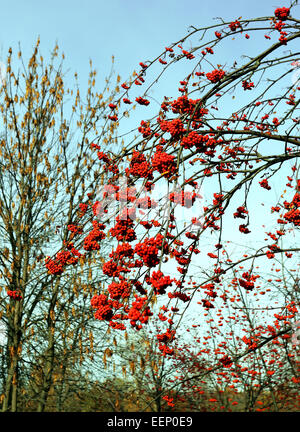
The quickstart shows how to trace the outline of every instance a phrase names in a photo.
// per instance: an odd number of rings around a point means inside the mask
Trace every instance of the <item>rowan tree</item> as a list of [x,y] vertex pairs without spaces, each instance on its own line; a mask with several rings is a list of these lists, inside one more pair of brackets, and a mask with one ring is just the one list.
[[[122,107],[134,101],[146,111],[151,105],[150,91],[167,73],[171,65],[186,62],[186,74],[179,83],[178,95],[161,100],[159,111],[150,118],[144,118],[137,127],[137,135],[110,153],[105,152],[100,137],[91,144],[92,150],[96,152],[104,173],[109,173],[108,181],[98,193],[93,209],[95,219],[92,231],[82,240],[82,244],[89,243],[92,250],[100,247],[101,242],[109,236],[116,240],[107,261],[99,265],[107,279],[105,287],[92,300],[95,318],[122,332],[127,326],[139,330],[147,325],[154,313],[164,323],[165,329],[156,336],[162,356],[173,356],[172,344],[184,313],[197,301],[201,314],[216,308],[218,303],[229,301],[235,290],[239,291],[239,301],[258,295],[260,273],[256,265],[263,262],[266,269],[279,254],[291,259],[299,250],[294,239],[299,226],[299,122],[298,111],[300,86],[294,69],[300,66],[296,42],[299,35],[299,20],[293,16],[294,2],[290,8],[276,8],[271,16],[254,19],[235,18],[231,21],[200,28],[193,28],[179,41],[170,45],[152,61],[141,60],[135,80],[122,83],[124,93],[110,105],[112,114],[109,118],[113,124],[126,120],[120,113]],[[248,315],[248,327],[243,339],[245,351],[232,358],[225,354],[228,364],[250,353],[263,359],[264,353],[262,347],[281,336],[290,335],[298,310],[298,302],[290,299],[285,305],[285,312],[275,321],[275,327],[268,328],[264,321],[254,325]],[[263,192],[268,212],[264,222],[267,238],[249,252],[242,246],[235,255],[226,246],[229,229],[248,239],[255,230],[261,235],[261,221],[255,217],[258,202],[253,208],[253,200]],[[263,46],[262,50],[236,59],[232,66],[220,64],[218,58],[222,44],[229,42],[246,46],[253,37]],[[201,198],[200,187],[204,189],[205,201],[202,210],[189,219],[185,211],[183,224],[176,212],[180,206],[190,210]],[[222,291],[223,282],[229,273],[234,273],[227,293]],[[161,69],[147,87],[147,78],[157,65]],[[169,314],[156,310],[153,305],[157,298]],[[282,191],[275,197],[267,198],[274,185]],[[198,257],[205,251],[213,264]],[[94,236],[99,229],[102,237],[94,243]],[[109,213],[111,202],[120,206]],[[152,198],[158,189],[158,200]],[[269,379],[269,391],[274,395]],[[195,278],[195,265],[199,271]],[[172,259],[176,266],[169,264]],[[233,110],[233,97],[236,102]]]

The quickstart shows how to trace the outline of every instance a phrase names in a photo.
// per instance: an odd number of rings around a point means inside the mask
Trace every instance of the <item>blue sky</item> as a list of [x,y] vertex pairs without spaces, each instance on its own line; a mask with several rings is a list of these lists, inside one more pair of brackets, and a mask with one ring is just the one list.
[[277,4],[277,0],[252,1],[244,0],[217,0],[213,2],[196,0],[154,0],[148,1],[126,0],[86,0],[53,0],[49,2],[37,0],[15,0],[11,2],[3,2],[1,10],[0,44],[2,61],[4,62],[9,45],[16,50],[20,41],[23,52],[29,55],[38,36],[41,38],[41,50],[45,58],[57,40],[66,57],[66,64],[73,72],[77,71],[82,79],[86,80],[89,69],[89,59],[93,60],[94,65],[101,75],[105,76],[109,71],[111,59],[111,55],[115,55],[115,63],[117,71],[124,78],[131,73],[132,69],[137,66],[138,62],[154,56],[167,45],[181,38],[189,25],[202,26],[214,23],[213,17],[223,17],[224,20],[271,15],[276,7],[289,6],[290,1],[282,0]]

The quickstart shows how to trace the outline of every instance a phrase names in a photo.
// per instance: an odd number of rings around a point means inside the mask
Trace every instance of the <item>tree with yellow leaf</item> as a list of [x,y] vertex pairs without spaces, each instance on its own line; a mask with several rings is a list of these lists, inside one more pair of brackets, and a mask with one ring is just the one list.
[[[82,97],[75,74],[75,91],[66,88],[63,67],[64,54],[60,55],[58,45],[54,49],[48,62],[40,54],[39,39],[27,64],[20,50],[17,60],[11,48],[8,52],[6,78],[0,90],[0,115],[1,119],[0,152],[0,228],[1,234],[0,257],[0,318],[7,335],[1,346],[1,371],[0,392],[3,411],[18,411],[18,392],[25,382],[34,389],[37,410],[43,411],[53,379],[54,369],[67,370],[68,358],[81,363],[86,355],[92,355],[91,338],[86,341],[87,324],[90,314],[90,299],[101,280],[95,272],[95,257],[82,256],[77,249],[70,226],[81,223],[82,230],[90,218],[84,215],[90,201],[90,192],[103,182],[94,159],[88,150],[94,137],[105,140],[107,149],[114,145],[116,127],[108,123],[107,116],[110,111],[108,104],[120,89],[109,90],[108,84],[112,82],[113,68],[101,93],[96,90],[96,72],[91,66],[86,97]],[[80,264],[76,270],[71,266],[69,274],[55,277],[44,265],[46,257],[67,247],[64,259],[73,264]]]

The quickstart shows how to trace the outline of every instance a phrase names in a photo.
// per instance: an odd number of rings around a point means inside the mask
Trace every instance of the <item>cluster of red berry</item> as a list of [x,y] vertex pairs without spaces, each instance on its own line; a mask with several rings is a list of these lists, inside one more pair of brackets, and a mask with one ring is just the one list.
[[[194,106],[194,101],[191,99],[190,99],[185,95],[181,96],[180,96],[175,100],[171,103],[172,112],[175,114],[179,113],[181,114],[190,112],[192,106]],[[198,99],[197,102],[199,101]]]
[[130,164],[130,168],[128,169],[127,167],[126,172],[129,176],[130,175],[141,178],[144,178],[153,179],[153,172],[151,168],[150,164],[146,159],[145,155],[144,154],[139,152],[139,151],[134,150]]
[[206,149],[205,144],[208,140],[210,138],[206,135],[201,135],[194,131],[191,131],[188,135],[184,136],[181,141],[181,146],[186,149],[190,149],[195,146],[196,147],[198,151],[205,151]]
[[282,7],[284,8],[277,8],[275,11],[275,15],[279,20],[280,21],[275,22],[274,28],[280,33],[279,42],[284,45],[287,45],[287,41],[286,37],[288,34],[287,32],[282,30],[285,24],[283,21],[285,21],[288,17],[290,12],[289,8]]
[[240,218],[245,219],[246,215],[247,213],[248,215],[248,211],[246,210],[244,206],[240,206],[236,209],[238,210],[233,214],[234,218]]
[[86,251],[97,250],[101,249],[100,248],[100,244],[97,242],[106,238],[106,235],[101,229],[105,228],[105,225],[101,224],[100,225],[97,221],[93,221],[93,230],[85,237],[83,247]]
[[103,264],[102,269],[103,273],[111,277],[114,277],[119,275],[119,271],[117,263],[113,260],[111,259]]
[[144,242],[142,243],[138,243],[135,247],[135,251],[142,259],[144,264],[148,267],[154,267],[159,263],[158,250],[156,244],[152,239],[146,238]]
[[173,340],[174,336],[176,332],[175,330],[171,330],[168,328],[165,333],[161,334],[157,334],[156,336],[159,342],[167,342]]
[[284,21],[288,18],[290,11],[290,9],[285,7],[281,7],[283,8],[277,8],[275,11],[275,16],[279,19],[283,21]]
[[164,177],[169,178],[177,172],[177,166],[175,156],[171,155],[167,153],[162,150],[162,146],[157,146],[157,147],[156,151],[151,160],[152,162],[152,166],[154,171],[158,171],[159,173],[164,175]]
[[[147,301],[147,297],[139,297],[139,296],[135,294],[135,297],[136,301],[132,302],[131,308],[130,309],[128,313],[128,319],[130,319],[130,324],[138,330],[142,329],[142,325],[147,323],[149,319],[153,314],[150,310],[149,306],[144,307]],[[138,324],[137,325],[137,321],[140,321],[141,324]]]
[[118,120],[118,116],[116,115],[108,115],[108,119],[110,119],[112,121],[117,121]]
[[251,232],[247,227],[246,225],[242,224],[239,226],[239,231],[243,233],[244,234],[249,234]]
[[141,97],[138,97],[134,100],[137,100],[135,101],[141,105],[145,105],[146,106],[150,104],[150,101]]
[[118,216],[116,218],[116,223],[114,227],[110,229],[110,233],[114,238],[115,236],[118,241],[122,241],[129,242],[134,241],[136,238],[136,234],[133,228],[134,224],[132,219],[128,216],[125,218]]
[[188,59],[194,59],[195,57],[193,54],[187,51],[182,49],[182,54]]
[[72,246],[71,250],[63,250],[57,253],[55,258],[54,260],[49,257],[48,256],[45,260],[45,265],[48,270],[50,274],[58,275],[62,274],[66,265],[76,265],[79,259],[82,255],[78,250],[73,247]]
[[181,301],[186,302],[190,300],[190,296],[186,295],[186,294],[179,291],[176,291],[172,293],[170,292],[168,293],[168,297],[172,299],[173,298],[179,298]]
[[116,249],[116,251],[112,252],[110,255],[111,258],[120,259],[125,258],[123,257],[133,258],[134,252],[133,248],[132,247],[129,243],[125,242],[120,244],[119,244]]
[[96,319],[109,321],[113,316],[113,311],[111,307],[111,301],[103,294],[99,295],[95,295],[91,300],[91,307],[97,309],[94,315]]
[[239,28],[241,28],[241,25],[239,21],[237,20],[235,21],[230,23],[229,26],[229,27],[231,31],[235,31]]
[[294,196],[292,201],[290,202],[285,201],[284,203],[284,207],[289,210],[288,212],[283,215],[284,219],[292,223],[296,226],[300,226],[300,194],[297,192]]
[[58,275],[62,274],[64,270],[63,265],[55,260],[50,259],[50,257],[49,257],[45,259],[45,265],[49,272],[54,275]]
[[108,291],[112,299],[116,299],[125,298],[129,297],[131,292],[131,287],[130,283],[125,280],[121,280],[119,283],[115,282],[112,282],[108,287]]
[[170,355],[170,356],[174,354],[174,349],[167,346],[167,345],[160,343],[159,344],[159,350],[162,351],[162,356]]
[[66,228],[74,234],[78,234],[78,235],[82,234],[83,230],[81,226],[78,226],[73,224],[69,224]]
[[203,299],[202,301],[203,307],[207,309],[211,309],[215,307],[214,306],[209,300]]
[[229,356],[228,355],[224,355],[220,360],[220,363],[225,367],[232,367],[230,366],[234,363],[233,362]]
[[256,348],[257,347],[257,343],[256,342],[260,339],[253,337],[247,338],[245,335],[242,339],[245,344],[248,345],[249,350],[252,350]]
[[265,190],[270,190],[271,188],[268,183],[267,179],[263,179],[263,180],[259,182],[259,183],[261,187],[267,189]]
[[143,136],[143,138],[146,138],[152,134],[152,132],[151,128],[150,128],[148,123],[142,120],[141,123],[140,128],[139,126],[138,130]]
[[254,83],[253,82],[243,81],[242,82],[242,86],[244,90],[250,90],[254,87]]
[[218,82],[224,77],[225,73],[225,71],[221,69],[216,69],[211,72],[206,74],[207,79],[213,83],[217,83]]
[[254,286],[254,283],[251,281],[250,281],[243,279],[239,279],[239,283],[241,287],[245,288],[247,290],[253,290]]
[[160,270],[156,271],[153,271],[150,281],[153,287],[156,294],[165,294],[166,290],[172,283],[170,276],[165,276]]
[[171,134],[172,138],[176,140],[180,138],[186,131],[182,122],[181,119],[177,119],[171,120],[162,121],[158,119],[159,124],[160,122],[160,127],[163,132],[168,132]]
[[80,203],[79,205],[80,211],[78,215],[81,219],[86,213],[88,208],[88,204]]
[[20,291],[16,290],[8,290],[7,293],[7,295],[15,300],[19,301],[20,300],[22,299],[22,296]]

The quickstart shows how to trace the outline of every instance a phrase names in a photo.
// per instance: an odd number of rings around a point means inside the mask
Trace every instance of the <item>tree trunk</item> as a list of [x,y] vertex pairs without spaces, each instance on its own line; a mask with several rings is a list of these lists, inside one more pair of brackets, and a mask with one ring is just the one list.
[[7,345],[7,369],[8,371],[5,384],[4,400],[3,401],[2,411],[6,411],[17,412],[18,379],[18,369],[19,357],[21,353],[21,335],[20,326],[22,305],[19,301],[13,306],[14,299],[11,302],[11,313],[13,316],[9,323],[9,331]]

